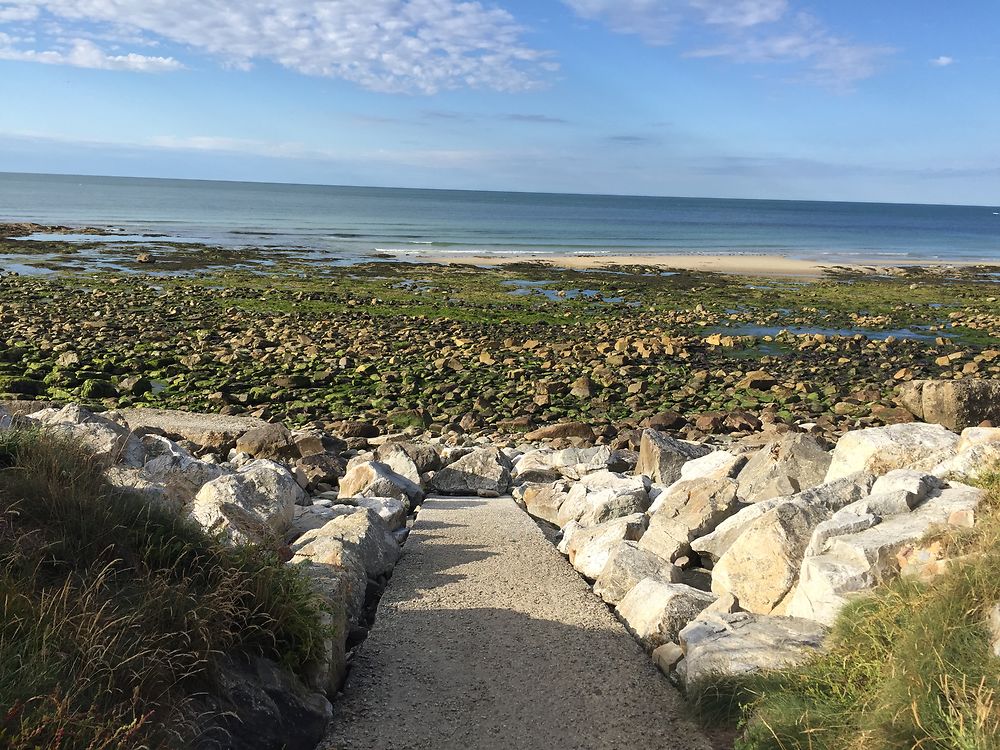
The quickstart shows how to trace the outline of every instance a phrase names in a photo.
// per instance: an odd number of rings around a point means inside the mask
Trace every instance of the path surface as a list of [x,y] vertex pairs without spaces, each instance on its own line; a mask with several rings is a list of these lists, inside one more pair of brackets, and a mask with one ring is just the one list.
[[426,501],[381,603],[373,633],[359,650],[323,750],[398,750],[419,748],[477,750],[708,750],[709,744],[686,719],[682,700],[623,627],[552,546],[532,520],[509,499],[452,498]]

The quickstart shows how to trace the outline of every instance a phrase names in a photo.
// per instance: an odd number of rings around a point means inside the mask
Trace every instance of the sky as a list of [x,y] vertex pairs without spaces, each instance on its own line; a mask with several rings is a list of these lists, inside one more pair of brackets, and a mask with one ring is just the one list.
[[994,0],[826,0],[280,0],[0,0],[0,171],[9,171],[469,189],[996,205],[1000,200],[1000,4]]

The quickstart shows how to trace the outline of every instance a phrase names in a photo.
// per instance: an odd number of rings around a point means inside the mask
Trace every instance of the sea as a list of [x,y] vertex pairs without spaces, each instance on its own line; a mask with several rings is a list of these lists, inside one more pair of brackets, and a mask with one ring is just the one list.
[[116,243],[187,242],[237,248],[277,248],[302,251],[318,259],[349,263],[386,255],[405,258],[429,252],[437,255],[598,254],[774,254],[810,260],[856,262],[865,259],[887,262],[951,261],[1000,263],[1000,207],[566,194],[442,190],[0,173],[0,221],[109,228]]

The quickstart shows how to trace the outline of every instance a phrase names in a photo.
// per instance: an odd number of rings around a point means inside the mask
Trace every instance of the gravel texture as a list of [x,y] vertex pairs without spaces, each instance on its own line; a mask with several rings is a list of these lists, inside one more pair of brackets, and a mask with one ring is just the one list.
[[682,699],[608,609],[546,539],[539,527],[509,499],[449,498],[426,501],[381,603],[373,631],[358,653],[322,750],[435,748],[488,749],[593,750],[641,747],[645,750],[709,750],[710,744],[686,718]]

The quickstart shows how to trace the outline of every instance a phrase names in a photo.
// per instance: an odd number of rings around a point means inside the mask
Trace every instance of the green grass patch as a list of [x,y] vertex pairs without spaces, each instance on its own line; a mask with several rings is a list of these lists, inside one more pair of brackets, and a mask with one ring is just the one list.
[[798,668],[771,673],[721,679],[692,690],[689,696],[706,722],[739,722],[743,731],[736,750],[995,750],[1000,747],[1000,660],[993,655],[987,623],[988,611],[1000,601],[1000,474],[992,474],[984,483],[987,493],[974,531],[943,534],[940,539],[950,554],[969,556],[966,562],[954,565],[930,584],[900,579],[877,590],[874,595],[854,602],[841,613],[830,636],[826,652]]
[[15,749],[187,748],[197,732],[197,720],[189,711],[192,696],[213,689],[212,668],[220,654],[258,654],[281,660],[294,670],[318,656],[323,634],[320,605],[299,573],[281,565],[269,551],[253,547],[227,548],[173,512],[108,487],[99,466],[82,447],[44,432],[18,430],[0,434],[0,665],[0,747]]

